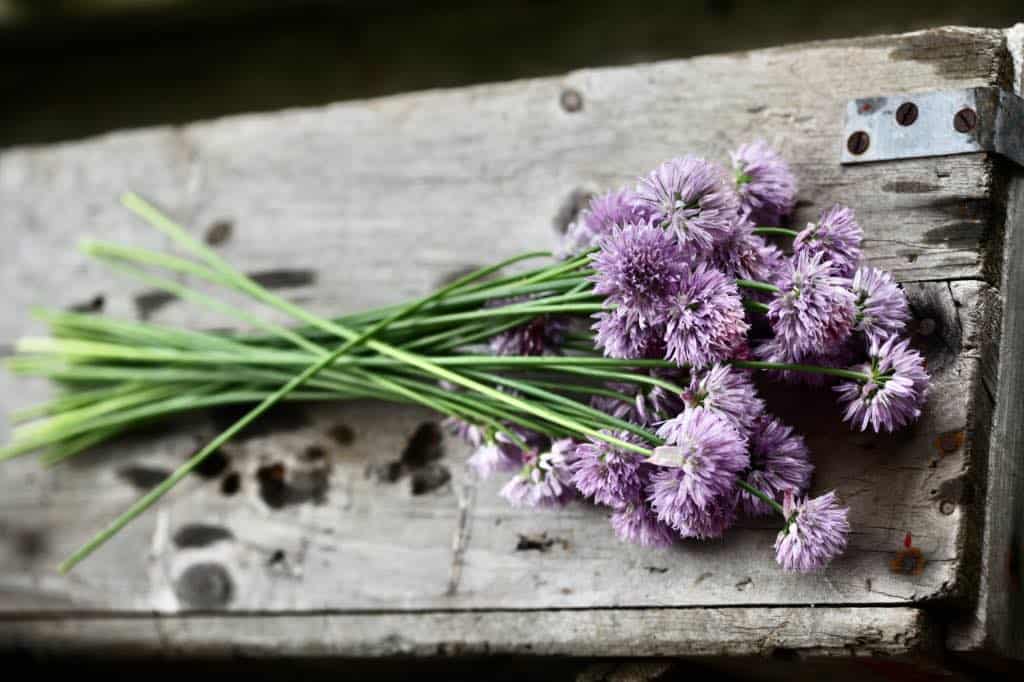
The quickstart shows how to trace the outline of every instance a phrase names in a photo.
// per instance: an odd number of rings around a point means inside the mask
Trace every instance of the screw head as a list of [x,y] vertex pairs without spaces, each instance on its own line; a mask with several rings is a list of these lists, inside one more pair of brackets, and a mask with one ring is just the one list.
[[847,141],[847,148],[850,153],[856,155],[862,154],[868,149],[870,142],[869,135],[863,131],[856,131],[850,135]]
[[940,512],[944,515],[950,515],[954,512],[956,507],[954,503],[950,501],[946,500],[941,502],[940,507]]
[[965,107],[956,113],[954,117],[954,127],[958,132],[965,133],[969,132],[976,127],[978,119],[977,113],[969,107]]
[[582,109],[583,103],[582,96],[580,92],[572,88],[568,88],[563,90],[560,97],[560,104],[564,110],[571,113],[576,112]]
[[900,126],[910,126],[918,119],[918,107],[912,102],[905,102],[899,106],[896,112],[896,119]]

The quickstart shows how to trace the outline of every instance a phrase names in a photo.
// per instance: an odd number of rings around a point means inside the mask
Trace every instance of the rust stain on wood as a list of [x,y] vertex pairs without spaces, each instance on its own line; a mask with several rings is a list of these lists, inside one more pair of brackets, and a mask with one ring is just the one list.
[[965,432],[960,430],[942,433],[934,439],[934,445],[939,452],[943,454],[949,454],[955,452],[961,448],[965,441]]
[[889,562],[891,572],[895,574],[912,575],[921,575],[927,562],[920,548],[913,545],[911,533],[907,533],[904,540],[904,545]]

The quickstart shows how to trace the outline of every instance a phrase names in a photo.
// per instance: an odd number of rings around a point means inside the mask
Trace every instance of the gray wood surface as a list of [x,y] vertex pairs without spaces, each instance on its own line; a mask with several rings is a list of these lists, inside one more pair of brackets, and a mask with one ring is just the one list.
[[147,657],[178,652],[207,657],[366,657],[391,656],[530,655],[595,657],[769,655],[782,649],[788,657],[881,657],[905,654],[908,648],[926,650],[934,645],[934,634],[921,610],[907,607],[869,609],[846,607],[838,608],[805,608],[665,609],[643,610],[593,609],[582,615],[576,611],[425,613],[330,614],[276,616],[252,615],[243,617],[200,615],[183,618],[136,619],[120,617],[60,619],[36,619],[23,623],[0,621],[0,637],[50,653],[117,653]]
[[[636,652],[616,631],[616,607],[647,608],[621,611],[636,641],[662,617],[676,624],[673,653],[751,652],[741,619],[762,613],[754,632],[778,633],[828,650],[834,638],[858,641],[864,624],[877,621],[887,649],[916,649],[925,638],[916,605],[970,599],[976,582],[971,455],[988,413],[976,400],[985,348],[1001,304],[989,282],[1000,282],[1002,232],[993,165],[984,154],[840,168],[837,137],[844,100],[863,95],[999,84],[1007,69],[1003,31],[945,29],[907,35],[825,43],[627,68],[578,71],[562,77],[436,92],[112,135],[79,143],[17,149],[0,154],[0,233],[10,238],[0,256],[0,345],[34,328],[25,312],[29,304],[75,305],[102,295],[106,313],[197,326],[224,324],[175,301],[162,303],[77,256],[71,245],[82,234],[152,246],[162,242],[115,205],[118,193],[130,188],[156,200],[202,236],[225,220],[233,226],[219,250],[248,271],[275,277],[285,294],[319,312],[338,313],[422,293],[453,273],[524,250],[554,245],[572,197],[628,180],[668,156],[689,151],[721,158],[741,141],[765,136],[791,158],[802,185],[797,225],[837,200],[855,206],[867,233],[866,256],[903,280],[915,308],[915,342],[927,355],[936,389],[917,426],[892,437],[847,433],[828,394],[797,402],[804,394],[772,389],[772,408],[806,434],[817,459],[816,491],[836,488],[851,506],[852,548],[826,572],[811,576],[785,576],[772,561],[772,526],[750,523],[723,541],[652,551],[617,543],[602,512],[579,504],[554,513],[514,512],[497,497],[498,481],[475,485],[464,473],[465,447],[445,438],[440,459],[391,479],[380,473],[401,456],[416,429],[437,419],[424,411],[359,403],[294,410],[270,420],[270,430],[228,446],[226,470],[206,479],[197,475],[65,579],[52,570],[59,560],[216,431],[209,417],[180,420],[173,429],[134,437],[48,472],[26,459],[5,464],[0,481],[0,609],[6,630],[36,639],[65,628],[97,643],[149,636],[141,629],[59,623],[61,615],[219,612],[272,614],[303,622],[303,614],[330,613],[341,626],[326,636],[340,652],[393,653],[391,642],[478,641],[474,628],[497,650],[515,650],[527,635],[484,624],[482,613],[539,625],[571,623],[570,645],[589,653]],[[4,412],[45,395],[44,385],[0,377],[0,407]],[[188,618],[139,622],[159,633],[167,622],[184,632],[207,623],[225,639],[243,635],[238,620]],[[251,637],[289,637],[269,620],[252,620]],[[286,472],[284,488],[262,485],[260,471],[281,464]],[[569,113],[558,104],[565,88],[578,90],[584,107]],[[721,621],[690,619],[692,606]],[[908,532],[919,554],[901,552]],[[529,637],[558,639],[543,629]]]
[[[1001,287],[1001,330],[983,371],[994,398],[992,422],[986,456],[977,463],[984,473],[982,521],[984,530],[980,545],[979,585],[976,606],[972,617],[952,628],[949,635],[949,647],[966,652],[993,651],[1024,659],[1024,599],[1021,586],[1024,549],[1024,432],[1021,425],[1024,411],[1020,396],[1024,380],[1024,224],[1024,170],[1013,168],[1008,182],[1006,228],[1007,232]],[[1013,70],[1013,88],[1019,94],[1024,93],[1024,23],[1007,32]]]

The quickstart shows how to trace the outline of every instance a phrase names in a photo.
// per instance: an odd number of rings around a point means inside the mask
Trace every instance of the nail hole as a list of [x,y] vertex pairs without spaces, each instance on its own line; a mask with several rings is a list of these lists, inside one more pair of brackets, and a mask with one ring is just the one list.
[[573,113],[581,110],[583,106],[583,100],[580,92],[572,88],[568,88],[562,91],[560,98],[560,102],[563,109],[567,112]]
[[219,245],[225,242],[231,237],[233,230],[233,223],[228,220],[218,220],[211,224],[207,229],[204,237],[207,244],[213,246]]
[[224,478],[221,483],[221,492],[226,496],[231,496],[237,493],[241,486],[241,479],[240,474],[236,471],[232,471],[226,476]]

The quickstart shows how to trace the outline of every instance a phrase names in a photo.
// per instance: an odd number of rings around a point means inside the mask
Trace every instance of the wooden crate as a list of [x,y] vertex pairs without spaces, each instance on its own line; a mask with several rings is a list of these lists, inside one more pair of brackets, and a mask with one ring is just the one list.
[[[580,504],[549,514],[511,510],[496,494],[499,483],[475,484],[465,471],[466,446],[447,437],[435,443],[438,417],[423,410],[357,403],[279,411],[261,430],[224,448],[219,470],[193,477],[66,578],[53,570],[60,560],[216,432],[217,414],[177,420],[174,427],[129,438],[49,471],[24,458],[0,469],[0,640],[39,650],[204,655],[386,656],[391,655],[541,654],[612,656],[916,657],[941,651],[1021,655],[1020,566],[1022,508],[1019,409],[1024,331],[1020,234],[1024,197],[1020,168],[981,153],[840,167],[841,123],[845,100],[859,96],[980,86],[1019,87],[1024,28],[1007,31],[951,28],[902,35],[811,44],[396,97],[120,133],[77,142],[0,153],[2,344],[32,330],[30,304],[93,305],[110,314],[202,327],[224,322],[114,276],[75,252],[74,243],[82,234],[148,246],[166,245],[116,204],[118,193],[131,188],[159,202],[235,263],[318,312],[335,314],[418,295],[459,272],[525,250],[554,246],[585,194],[629,181],[667,157],[688,151],[720,159],[742,142],[763,136],[790,158],[801,185],[796,225],[837,200],[855,206],[866,233],[866,257],[899,277],[912,301],[914,343],[925,352],[934,380],[933,396],[918,425],[891,437],[849,432],[827,393],[800,404],[776,389],[771,407],[805,432],[816,456],[816,490],[836,488],[851,507],[853,533],[847,554],[819,575],[786,575],[773,562],[771,524],[747,524],[720,542],[687,542],[669,550],[647,550],[616,542],[602,511]],[[45,397],[45,384],[0,376],[2,412]],[[440,448],[440,459],[422,466],[391,467],[410,448]],[[278,464],[287,472],[283,487],[265,473]]]

